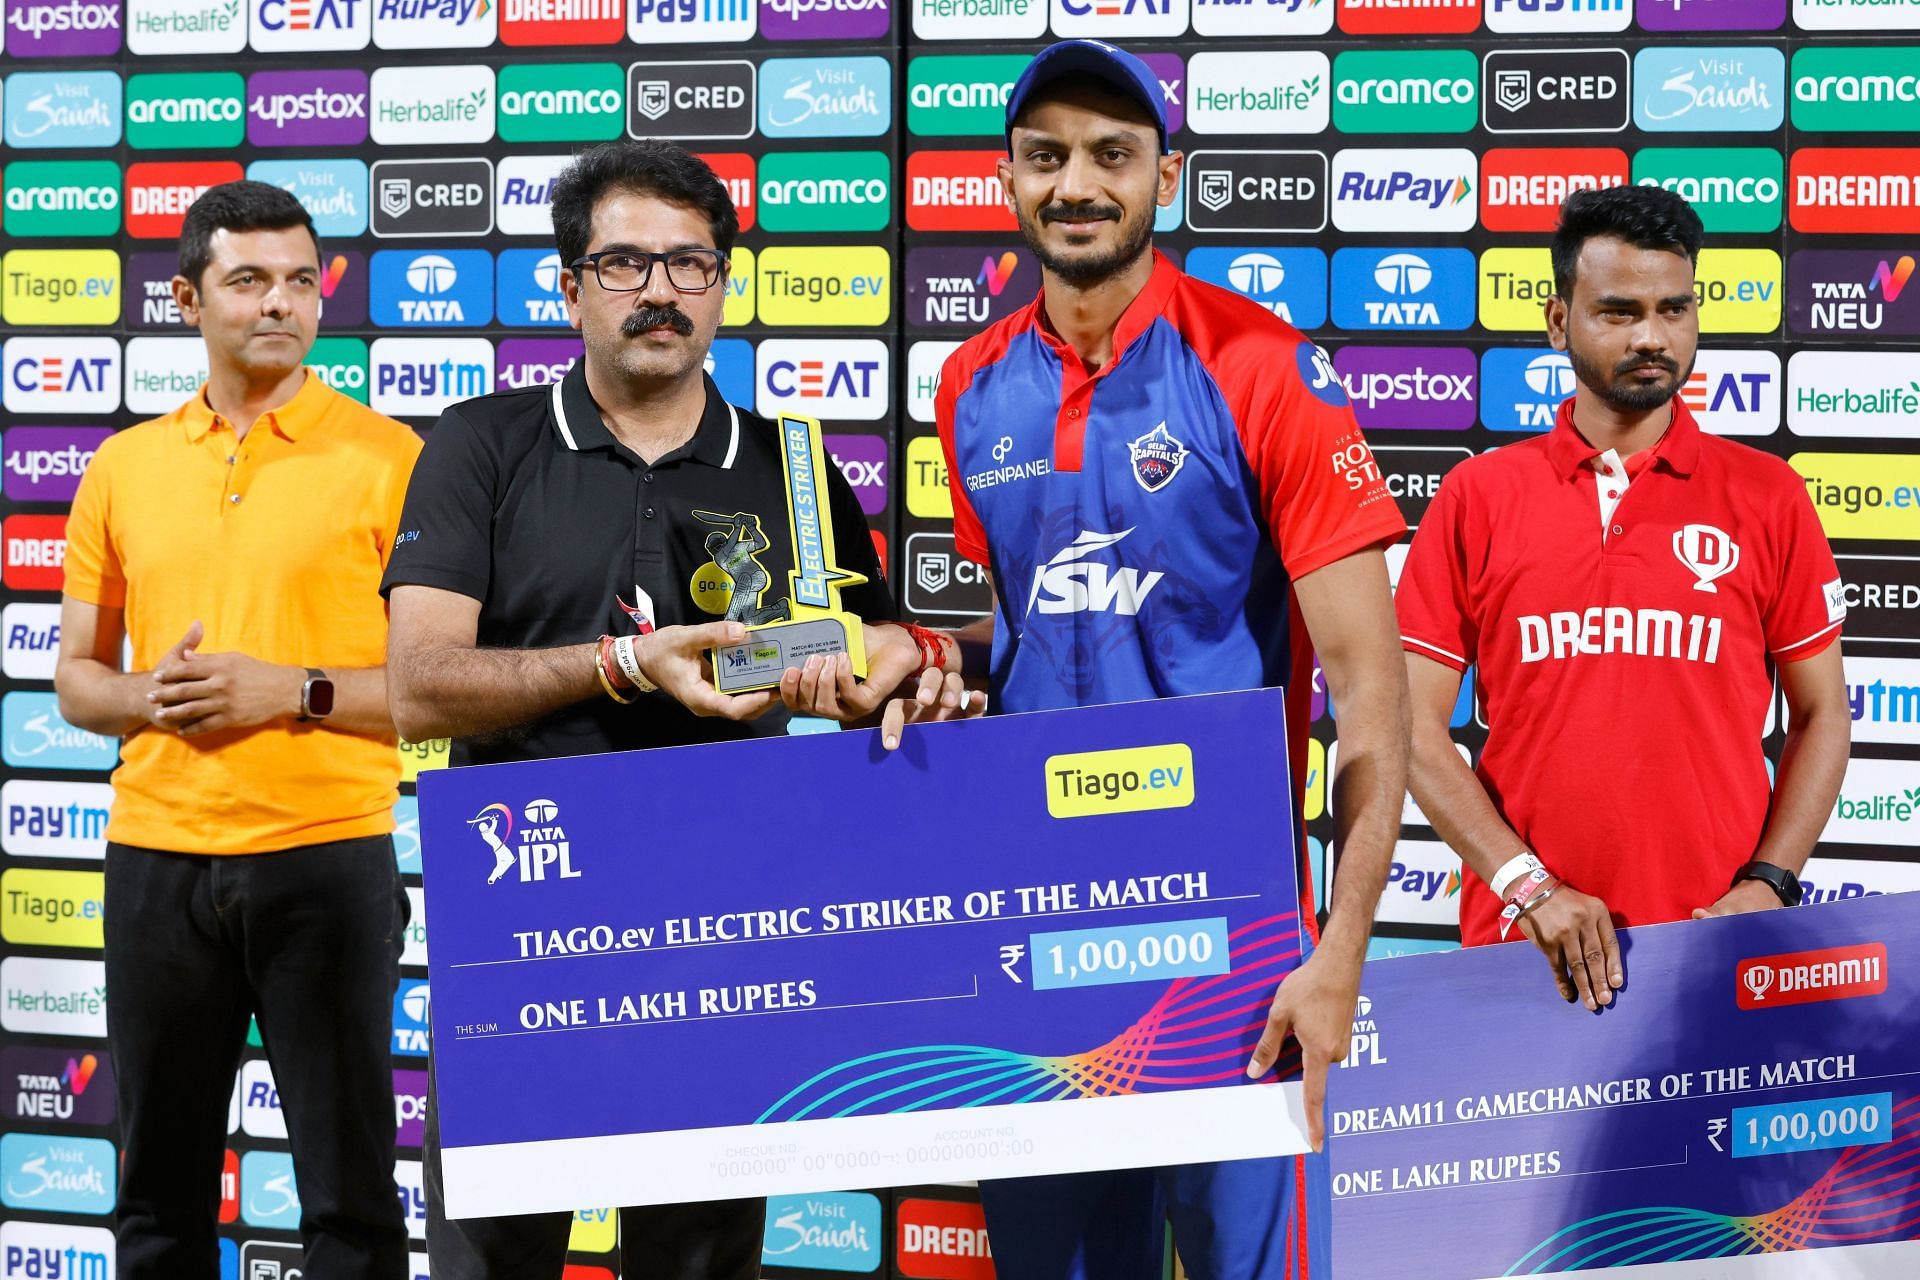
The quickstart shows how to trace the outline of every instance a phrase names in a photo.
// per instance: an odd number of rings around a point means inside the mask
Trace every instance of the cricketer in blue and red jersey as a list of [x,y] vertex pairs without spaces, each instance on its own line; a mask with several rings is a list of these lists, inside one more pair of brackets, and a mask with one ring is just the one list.
[[[1150,247],[1154,210],[1176,198],[1183,157],[1168,150],[1161,85],[1141,61],[1106,43],[1079,39],[1043,50],[1017,83],[1007,105],[1009,152],[999,176],[1045,281],[1035,302],[962,345],[944,365],[936,406],[961,552],[991,569],[996,613],[960,636],[974,654],[992,632],[987,684],[995,710],[1014,712],[1284,684],[1296,814],[1300,811],[1314,647],[1341,712],[1336,814],[1339,871],[1329,917],[1311,957],[1281,984],[1248,1074],[1266,1075],[1289,1032],[1301,1042],[1309,1131],[1318,1147],[1327,1066],[1346,1055],[1369,927],[1398,830],[1405,780],[1409,710],[1383,548],[1406,532],[1326,354],[1277,317],[1242,297],[1191,279]],[[1192,1280],[1279,1280],[1328,1274],[1330,1195],[1324,1155],[993,1181],[981,1186],[1000,1280],[1143,1280],[1161,1275],[1166,1216]],[[882,734],[895,743],[902,722],[964,714],[957,676],[926,674],[915,697],[894,703]],[[1299,829],[1275,837],[1288,857],[1304,855]],[[1314,905],[1303,875],[1303,915],[1311,931]]]

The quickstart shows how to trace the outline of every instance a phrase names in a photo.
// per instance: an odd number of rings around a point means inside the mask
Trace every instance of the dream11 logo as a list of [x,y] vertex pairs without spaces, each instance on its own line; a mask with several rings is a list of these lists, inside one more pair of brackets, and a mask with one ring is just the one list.
[[551,868],[555,879],[579,878],[581,872],[570,865],[570,845],[563,827],[558,824],[559,807],[550,799],[530,800],[521,812],[525,823],[518,828],[518,852],[508,842],[517,830],[512,811],[501,802],[489,804],[467,822],[496,858],[486,883],[493,884],[517,867],[520,882],[545,881]]

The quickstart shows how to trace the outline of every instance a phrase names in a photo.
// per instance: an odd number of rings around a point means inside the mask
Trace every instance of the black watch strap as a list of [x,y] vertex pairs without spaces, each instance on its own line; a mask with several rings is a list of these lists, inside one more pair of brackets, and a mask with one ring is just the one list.
[[1733,877],[1733,886],[1750,879],[1762,881],[1772,888],[1784,906],[1793,907],[1801,904],[1804,889],[1795,873],[1775,864],[1761,860],[1751,860],[1742,866]]

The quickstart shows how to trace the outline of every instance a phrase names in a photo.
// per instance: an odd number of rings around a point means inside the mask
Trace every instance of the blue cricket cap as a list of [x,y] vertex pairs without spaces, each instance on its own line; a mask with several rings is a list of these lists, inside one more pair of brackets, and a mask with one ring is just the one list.
[[1036,55],[1015,84],[1006,105],[1006,137],[1011,150],[1011,131],[1017,117],[1034,94],[1061,77],[1081,73],[1095,78],[1142,105],[1156,124],[1163,154],[1170,152],[1163,91],[1155,73],[1140,58],[1102,40],[1074,39],[1057,42]]

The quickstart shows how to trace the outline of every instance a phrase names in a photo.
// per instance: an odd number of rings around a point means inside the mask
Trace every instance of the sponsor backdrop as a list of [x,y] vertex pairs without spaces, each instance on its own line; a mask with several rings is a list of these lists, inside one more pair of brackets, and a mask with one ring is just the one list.
[[[64,1257],[81,1276],[110,1269],[114,1120],[100,960],[101,847],[117,745],[63,723],[51,692],[67,502],[100,439],[193,393],[205,359],[167,293],[180,217],[200,189],[244,174],[298,193],[326,236],[324,333],[312,361],[333,386],[423,430],[451,400],[558,377],[581,349],[563,319],[545,201],[551,178],[580,145],[621,136],[669,136],[706,155],[740,204],[743,227],[712,376],[738,404],[819,415],[913,616],[954,626],[990,607],[989,585],[956,554],[932,408],[940,361],[958,340],[1030,299],[1038,279],[993,181],[1003,98],[1030,51],[1054,36],[1107,35],[1149,55],[1188,166],[1179,201],[1159,217],[1159,242],[1194,274],[1251,297],[1317,337],[1347,385],[1389,484],[1416,523],[1448,467],[1548,425],[1573,376],[1540,336],[1554,207],[1568,189],[1626,180],[1668,186],[1696,201],[1712,244],[1699,266],[1704,348],[1685,397],[1708,428],[1780,454],[1804,477],[1846,574],[1855,759],[1807,880],[1813,902],[1920,887],[1920,461],[1920,283],[1912,280],[1920,242],[1920,7],[1867,0],[5,0],[0,9],[0,464],[4,548],[0,746],[0,1097],[6,1119],[0,1278]],[[774,1275],[991,1276],[978,1209],[964,1188],[920,1188],[780,1199],[769,1210],[767,1262]],[[235,1086],[221,1199],[228,1274],[296,1275],[298,1202],[271,1073],[256,1045]],[[1379,956],[1453,946],[1458,864],[1408,803],[1407,830],[1380,913]],[[427,924],[417,911],[393,1016],[398,1189],[418,1239],[424,1218],[418,1157],[428,1005]],[[1318,697],[1306,806],[1320,899],[1338,864],[1325,811],[1338,715]],[[570,1277],[600,1280],[618,1267],[612,1215],[583,1206]],[[417,822],[410,793],[399,803],[400,864],[418,884]],[[1469,757],[1485,738],[1468,682],[1453,720]],[[408,780],[446,760],[444,742],[403,746]]]

